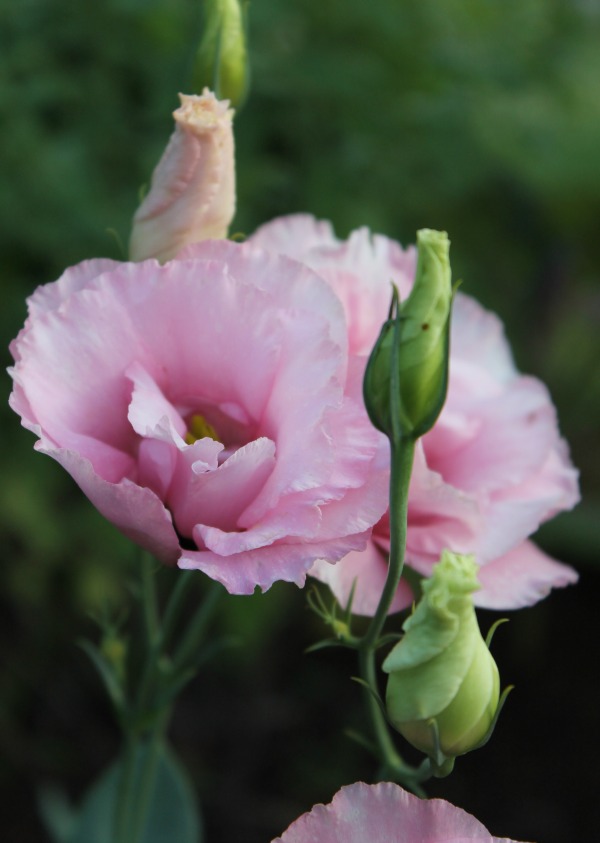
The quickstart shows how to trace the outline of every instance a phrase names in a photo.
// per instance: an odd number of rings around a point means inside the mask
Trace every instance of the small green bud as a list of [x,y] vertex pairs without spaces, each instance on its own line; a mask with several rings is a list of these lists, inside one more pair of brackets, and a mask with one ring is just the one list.
[[244,100],[248,89],[248,67],[244,13],[239,0],[204,0],[204,30],[195,61],[193,85],[196,90],[201,91],[206,87],[210,88],[216,95],[218,99],[227,99],[233,107],[239,108]]
[[386,696],[386,705],[390,721],[411,744],[428,755],[443,770],[445,761],[474,749],[487,738],[494,725],[499,703],[499,678],[497,666],[479,629],[471,595],[479,586],[476,575],[478,568],[472,556],[463,556],[444,551],[429,580],[423,581],[423,596],[413,613],[404,624],[405,635],[387,656],[382,667],[389,675]]
[[127,643],[112,630],[105,633],[101,643],[101,652],[105,659],[110,664],[119,680],[123,681],[125,676],[127,653]]
[[412,291],[404,303],[400,303],[395,290],[389,319],[385,322],[370,357],[365,374],[363,390],[366,407],[372,422],[377,428],[396,441],[401,437],[416,439],[432,428],[443,406],[446,397],[448,372],[450,317],[452,298],[451,273],[449,259],[449,240],[445,232],[423,229],[417,235],[418,257],[415,281]]

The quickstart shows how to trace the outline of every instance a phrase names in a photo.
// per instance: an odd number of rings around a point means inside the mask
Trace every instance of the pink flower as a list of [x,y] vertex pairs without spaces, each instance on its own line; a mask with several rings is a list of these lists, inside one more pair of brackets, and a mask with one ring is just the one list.
[[[453,310],[449,392],[444,410],[434,429],[419,441],[409,496],[407,563],[426,576],[445,548],[460,553],[473,553],[481,567],[479,577],[483,588],[474,596],[477,605],[501,610],[534,604],[552,589],[577,581],[574,570],[551,559],[527,539],[541,523],[578,502],[577,472],[570,463],[566,443],[560,438],[554,408],[545,386],[535,378],[518,374],[499,319],[469,297],[458,292]],[[412,247],[405,251],[395,242],[360,228],[344,242],[336,239],[330,225],[303,214],[273,221],[259,229],[251,239],[253,243],[303,261],[327,281],[342,301],[348,322],[350,350],[366,359],[388,314],[391,280],[397,284],[402,298],[406,298],[413,283],[416,254]],[[358,613],[373,614],[386,576],[389,532],[387,516],[375,528],[372,541],[364,552],[350,554],[334,567],[319,561],[310,573],[329,584],[341,604],[347,601],[354,580],[358,583],[353,608]],[[392,608],[396,611],[410,604],[413,594],[403,581]]]
[[492,837],[482,824],[471,815],[442,799],[423,800],[407,792],[397,785],[389,782],[368,785],[361,782],[342,788],[328,805],[319,804],[293,822],[285,832],[271,843],[363,843],[457,843],[473,841],[480,843],[516,843],[505,838]]
[[257,585],[266,590],[276,579],[304,584],[306,572],[317,557],[334,561],[365,546],[369,530],[386,509],[386,464],[378,461],[378,438],[362,407],[360,373],[347,351],[346,328],[340,303],[326,284],[311,271],[289,259],[225,241],[207,241],[189,249],[186,258],[160,266],[154,259],[140,264],[93,260],[67,270],[57,282],[40,287],[29,300],[29,318],[11,349],[16,362],[12,372],[15,384],[10,404],[39,439],[35,447],[63,465],[102,514],[128,536],[169,564],[202,570],[234,593],[251,593]]
[[232,126],[233,111],[228,108],[228,101],[220,101],[206,88],[201,96],[180,95],[181,107],[173,112],[176,128],[153,174],[151,188],[135,214],[130,241],[130,260],[140,261],[153,257],[163,262],[172,258],[186,245],[211,238],[225,238],[235,211],[235,183],[234,144]]

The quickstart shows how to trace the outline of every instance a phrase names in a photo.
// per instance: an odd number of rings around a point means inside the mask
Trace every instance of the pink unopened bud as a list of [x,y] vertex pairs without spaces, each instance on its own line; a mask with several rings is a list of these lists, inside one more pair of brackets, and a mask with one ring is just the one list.
[[162,262],[172,259],[185,245],[211,238],[225,238],[235,211],[235,181],[234,144],[232,126],[233,111],[227,100],[219,101],[207,88],[201,96],[180,95],[181,105],[173,114],[176,128],[153,174],[150,190],[135,214],[129,247],[130,257],[133,262],[155,257]]

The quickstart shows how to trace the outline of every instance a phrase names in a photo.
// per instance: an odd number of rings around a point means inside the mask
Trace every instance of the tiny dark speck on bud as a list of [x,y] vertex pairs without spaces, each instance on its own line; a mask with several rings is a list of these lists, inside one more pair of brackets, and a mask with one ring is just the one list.
[[422,327],[422,330],[428,330],[429,328],[429,324],[427,323],[423,323],[421,327]]

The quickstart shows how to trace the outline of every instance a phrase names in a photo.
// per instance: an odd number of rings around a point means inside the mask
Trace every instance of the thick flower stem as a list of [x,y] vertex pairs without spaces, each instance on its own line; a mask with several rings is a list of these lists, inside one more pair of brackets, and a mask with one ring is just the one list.
[[[367,703],[373,729],[379,750],[382,764],[387,770],[399,771],[406,766],[396,749],[390,735],[386,721],[378,701],[373,694],[369,692]],[[373,689],[377,689],[377,684],[375,664],[375,654],[372,649],[360,651],[359,656],[361,678]]]
[[361,677],[371,690],[368,694],[368,705],[373,730],[384,768],[406,784],[414,788],[420,777],[418,771],[406,764],[396,750],[378,700],[379,695],[375,663],[376,648],[391,605],[399,585],[403,568],[406,544],[408,499],[408,491],[414,456],[414,441],[399,438],[396,442],[391,441],[390,514],[390,549],[388,573],[378,606],[368,629],[359,646],[359,660]]

